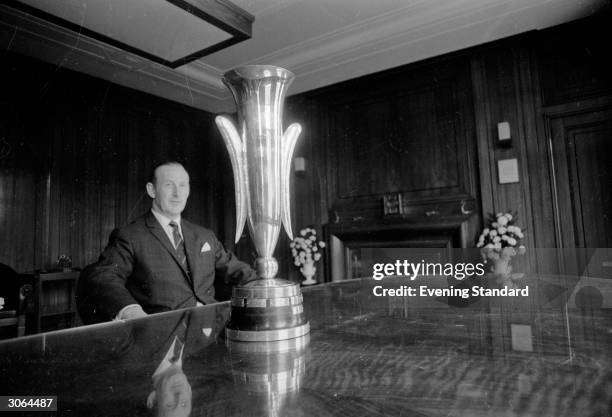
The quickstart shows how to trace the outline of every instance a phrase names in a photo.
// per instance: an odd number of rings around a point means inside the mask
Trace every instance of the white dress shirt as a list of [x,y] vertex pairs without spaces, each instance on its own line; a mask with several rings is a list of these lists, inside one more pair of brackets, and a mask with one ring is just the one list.
[[181,225],[181,219],[180,214],[177,219],[173,220],[158,212],[152,208],[151,211],[167,235],[170,241],[176,250],[176,247],[173,234],[174,230],[172,226],[170,226],[170,222],[174,221],[178,226],[179,234],[184,241]]

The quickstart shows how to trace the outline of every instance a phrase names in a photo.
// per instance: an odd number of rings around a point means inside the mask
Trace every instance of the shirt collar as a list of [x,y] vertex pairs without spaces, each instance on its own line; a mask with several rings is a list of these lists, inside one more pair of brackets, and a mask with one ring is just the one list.
[[[173,341],[166,354],[162,360],[153,374],[152,377],[154,379],[159,375],[164,372],[173,365],[177,365],[182,368],[182,359],[184,347],[184,344],[180,342],[180,341],[176,335]],[[178,350],[178,357],[173,360],[173,358],[175,355],[175,350]],[[176,345],[177,349],[174,349]]]
[[166,216],[158,212],[152,207],[151,210],[152,213],[160,224],[163,226],[169,226],[170,221],[175,221],[179,226],[179,230],[181,229],[180,224],[181,226],[181,216],[179,215],[177,219],[173,220],[170,219]]

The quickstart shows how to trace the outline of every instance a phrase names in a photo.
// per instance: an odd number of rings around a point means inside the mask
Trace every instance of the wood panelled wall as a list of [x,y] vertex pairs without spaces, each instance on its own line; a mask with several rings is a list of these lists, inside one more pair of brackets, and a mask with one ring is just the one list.
[[21,272],[52,267],[59,254],[72,255],[74,267],[82,267],[97,259],[113,228],[127,223],[151,207],[144,188],[153,165],[164,160],[178,160],[184,163],[191,176],[192,190],[185,217],[216,230],[222,238],[225,234],[226,189],[232,190],[229,166],[221,138],[217,135],[211,114],[144,94],[107,82],[8,53],[3,53],[0,68],[0,110],[2,114],[0,129],[0,260]]
[[[541,271],[558,271],[558,260],[536,253],[535,248],[563,247],[560,229],[573,227],[570,218],[559,219],[553,172],[549,139],[551,135],[546,114],[558,107],[587,105],[588,99],[605,108],[612,90],[612,69],[606,56],[612,48],[611,36],[607,26],[609,15],[605,14],[543,31],[530,33],[384,72],[292,97],[288,121],[305,120],[308,137],[296,153],[308,160],[306,173],[295,181],[297,229],[309,224],[348,228],[376,225],[439,222],[463,217],[475,220],[477,227],[470,228],[470,242],[475,242],[485,214],[509,210],[518,211],[519,225],[526,229],[527,263]],[[519,183],[499,184],[497,161],[516,157],[519,168]],[[391,219],[383,217],[382,196],[401,192],[405,214]],[[512,147],[501,146],[497,140],[497,122],[511,123]]]
[[[368,76],[288,98],[284,123],[301,122],[304,129],[294,155],[306,158],[306,172],[292,175],[292,206],[294,231],[313,225],[321,232],[335,227],[375,229],[409,225],[433,226],[469,221],[467,245],[476,239],[485,213],[509,210],[519,211],[519,224],[527,229],[526,246],[550,248],[566,245],[565,236],[574,236],[578,220],[560,217],[566,211],[571,218],[576,206],[559,200],[553,172],[568,166],[556,158],[553,130],[563,126],[564,115],[594,110],[606,115],[610,105],[612,69],[607,58],[612,45],[607,14],[539,32],[534,32]],[[51,266],[59,254],[72,254],[75,266],[83,266],[97,258],[112,228],[125,223],[148,208],[144,187],[151,165],[164,158],[183,160],[192,177],[192,195],[185,216],[215,230],[228,247],[232,247],[234,224],[233,183],[229,161],[210,114],[4,52],[0,85],[0,261],[23,271]],[[287,240],[282,234],[277,247],[281,276],[299,281],[299,273],[292,264]],[[520,183],[498,184],[497,161],[517,157]],[[383,217],[382,198],[386,194],[402,194],[404,215]],[[496,123],[503,121],[511,123],[512,147],[501,147],[496,140]],[[542,271],[555,270],[555,263],[531,251],[527,260]],[[245,238],[237,247],[238,255],[250,262],[254,251]],[[595,139],[604,151],[606,122]],[[318,280],[325,279],[325,264],[318,264]]]

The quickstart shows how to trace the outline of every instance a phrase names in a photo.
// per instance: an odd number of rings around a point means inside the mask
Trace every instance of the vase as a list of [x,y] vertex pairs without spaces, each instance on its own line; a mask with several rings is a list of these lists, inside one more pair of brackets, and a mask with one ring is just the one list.
[[510,265],[510,259],[505,259],[502,258],[495,260],[492,269],[492,271],[495,275],[500,276],[506,276],[511,274],[512,268]]
[[512,274],[512,267],[510,264],[510,258],[507,259],[501,258],[496,260],[495,260],[493,265],[491,269],[496,279],[497,284],[503,287],[507,287],[511,289],[518,288],[514,280],[520,278],[519,274]]
[[302,283],[302,285],[306,286],[316,284],[317,282],[314,278],[315,273],[316,275],[316,268],[314,265],[314,261],[308,261],[299,269],[302,274],[306,279]]
[[255,262],[258,279],[234,287],[232,292],[231,313],[226,334],[230,339],[241,341],[262,341],[283,340],[302,336],[310,331],[309,323],[304,316],[301,291],[299,284],[276,277],[279,265],[273,255],[282,225],[292,240],[289,198],[291,194],[289,190],[292,155],[302,127],[296,122],[283,131],[282,125],[284,97],[294,77],[290,71],[275,66],[253,65],[235,69],[224,74],[223,81],[230,91],[236,103],[237,113],[237,125],[229,117],[219,116],[215,119],[229,153],[234,176],[237,218],[235,241],[239,240],[246,223],[258,256]]

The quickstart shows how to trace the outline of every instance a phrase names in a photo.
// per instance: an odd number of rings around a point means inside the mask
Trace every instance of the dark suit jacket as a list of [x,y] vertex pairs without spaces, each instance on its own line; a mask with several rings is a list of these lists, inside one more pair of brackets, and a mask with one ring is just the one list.
[[255,272],[246,264],[240,261],[230,252],[226,251],[213,232],[182,219],[181,225],[187,257],[189,272],[182,267],[176,255],[176,251],[164,230],[152,213],[148,212],[125,227],[113,230],[107,246],[97,262],[84,269],[79,279],[77,302],[83,322],[88,323],[110,320],[115,317],[122,308],[130,304],[140,304],[147,314],[195,306],[198,300],[203,304],[216,302],[213,283],[216,275],[221,275],[228,285],[255,279]]

